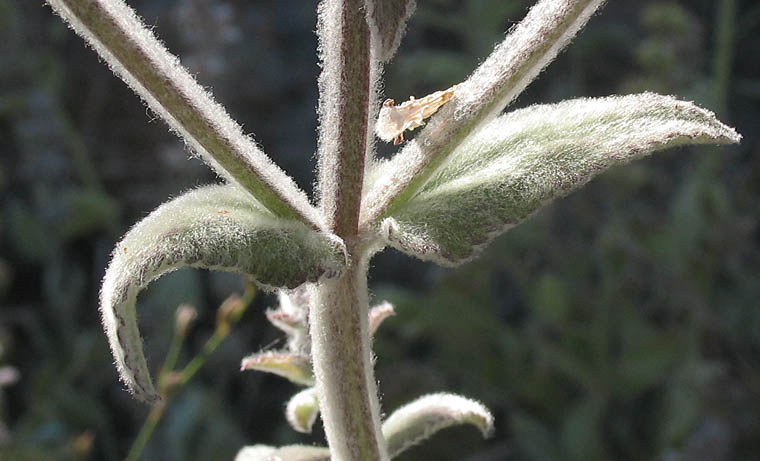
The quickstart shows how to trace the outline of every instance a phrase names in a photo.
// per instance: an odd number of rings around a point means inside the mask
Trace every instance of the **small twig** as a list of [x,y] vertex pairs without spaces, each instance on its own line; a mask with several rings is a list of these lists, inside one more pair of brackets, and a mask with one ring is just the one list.
[[173,397],[190,381],[229,334],[232,328],[240,319],[255,298],[258,291],[255,284],[249,282],[242,297],[238,301],[238,308],[218,322],[214,332],[204,345],[200,353],[193,357],[187,365],[179,372],[173,371],[179,356],[186,334],[176,328],[166,357],[160,371],[158,379],[163,399],[159,403],[152,407],[131,447],[125,461],[138,461],[146,445],[166,411]]

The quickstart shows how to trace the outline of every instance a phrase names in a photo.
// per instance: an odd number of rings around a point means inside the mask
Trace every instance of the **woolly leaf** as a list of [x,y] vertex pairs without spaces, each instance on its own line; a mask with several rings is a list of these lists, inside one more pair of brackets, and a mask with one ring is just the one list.
[[266,311],[267,319],[275,326],[287,334],[287,350],[293,352],[297,352],[309,354],[311,345],[308,333],[308,312],[310,299],[308,285],[303,285],[294,290],[278,290],[279,307],[276,309],[270,309]]
[[254,445],[245,447],[239,451],[235,458],[235,461],[328,461],[330,458],[330,453],[327,448],[301,445],[293,445],[277,448],[264,445]]
[[389,455],[394,457],[410,447],[415,445],[428,438],[440,430],[456,425],[469,424],[476,426],[482,433],[484,437],[488,437],[493,430],[493,417],[487,408],[478,402],[453,394],[440,393],[424,396],[396,410],[382,425],[382,432],[387,442]]
[[294,430],[303,433],[311,433],[313,425],[319,413],[319,406],[316,389],[314,387],[310,387],[294,395],[289,401],[286,407],[286,419]]
[[406,27],[406,23],[416,7],[416,0],[366,0],[366,8],[367,20],[370,27],[375,54],[381,61],[386,62],[391,60],[399,46]]
[[311,361],[308,356],[297,353],[285,352],[267,351],[249,355],[242,360],[241,366],[241,370],[254,370],[268,372],[286,378],[295,383],[310,386],[314,385],[314,378]]
[[647,93],[636,95],[573,100],[551,105],[537,105],[499,117],[468,138],[422,188],[420,192],[383,221],[380,231],[388,244],[408,254],[444,265],[454,265],[468,260],[496,236],[523,221],[543,206],[581,186],[606,169],[666,148],[682,145],[738,143],[741,137],[731,128],[719,122],[711,112],[671,97]]
[[137,324],[135,305],[138,293],[149,283],[164,274],[183,267],[193,267],[236,272],[250,276],[265,287],[295,287],[305,282],[316,282],[322,275],[334,276],[340,273],[345,264],[344,246],[338,238],[315,232],[300,222],[283,220],[272,215],[242,189],[236,186],[209,186],[185,194],[161,206],[132,228],[116,247],[104,278],[100,299],[103,324],[121,377],[129,389],[138,399],[152,402],[158,399],[147,368]]

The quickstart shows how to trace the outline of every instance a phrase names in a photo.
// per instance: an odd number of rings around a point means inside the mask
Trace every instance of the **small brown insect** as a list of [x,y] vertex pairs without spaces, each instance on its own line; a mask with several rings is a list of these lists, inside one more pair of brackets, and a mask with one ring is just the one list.
[[425,119],[433,115],[439,108],[453,97],[457,84],[448,89],[435,92],[418,100],[411,96],[409,100],[396,107],[394,98],[385,100],[379,113],[375,131],[379,138],[387,142],[393,141],[394,145],[401,144],[404,140],[404,131],[411,130],[423,125]]

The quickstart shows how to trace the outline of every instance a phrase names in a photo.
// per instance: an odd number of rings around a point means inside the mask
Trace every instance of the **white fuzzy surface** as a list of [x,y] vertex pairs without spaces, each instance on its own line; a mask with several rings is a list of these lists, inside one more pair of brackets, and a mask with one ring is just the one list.
[[741,138],[734,130],[718,121],[712,113],[691,103],[651,93],[635,95],[579,99],[550,105],[537,105],[499,117],[468,138],[417,194],[383,221],[380,231],[387,243],[408,254],[449,266],[468,261],[496,236],[526,219],[543,206],[581,186],[606,169],[669,147],[684,145],[737,143]]
[[316,388],[310,387],[295,394],[287,403],[285,413],[286,419],[293,429],[302,433],[311,433],[313,425],[319,414],[319,405]]
[[604,0],[543,0],[538,2],[467,80],[457,86],[455,98],[440,110],[438,115],[433,116],[419,135],[389,161],[378,165],[378,171],[371,174],[377,178],[365,192],[360,227],[364,229],[375,225],[387,210],[412,196],[424,183],[424,179],[432,175],[468,134],[497,115],[532,82],[572,39],[602,4]]
[[469,424],[478,428],[485,438],[493,432],[494,419],[489,410],[481,403],[458,395],[443,393],[437,393],[424,396],[396,410],[383,422],[382,429],[387,442],[390,456],[394,457],[410,447],[418,444],[442,429],[458,425]]
[[274,217],[238,186],[208,186],[187,193],[161,206],[133,227],[115,248],[104,278],[100,296],[102,320],[121,378],[138,399],[154,403],[158,398],[144,358],[135,307],[138,294],[149,283],[165,274],[183,267],[192,267],[236,272],[249,275],[265,288],[284,287],[293,288],[307,281],[316,282],[321,276],[334,277],[340,274],[346,262],[345,248],[338,238],[313,231],[302,223]]

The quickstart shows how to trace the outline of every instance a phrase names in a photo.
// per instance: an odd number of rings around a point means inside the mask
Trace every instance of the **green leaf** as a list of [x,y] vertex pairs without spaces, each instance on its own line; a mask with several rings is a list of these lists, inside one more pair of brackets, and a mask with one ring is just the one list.
[[283,351],[266,351],[252,354],[244,358],[241,363],[241,370],[254,370],[272,373],[288,379],[293,383],[310,386],[315,384],[311,360],[309,356],[298,353]]
[[609,168],[666,148],[682,145],[738,143],[741,137],[731,128],[719,122],[711,112],[668,96],[645,93],[636,95],[574,100],[552,105],[537,105],[499,117],[465,140],[446,164],[442,165],[417,194],[383,221],[380,231],[387,243],[407,254],[449,266],[467,261],[495,237],[528,218],[541,207],[583,185],[593,177]]
[[346,264],[345,248],[339,238],[311,230],[303,223],[275,217],[238,186],[209,186],[185,194],[161,206],[132,228],[116,247],[105,275],[101,292],[101,309],[103,322],[120,375],[130,391],[139,399],[152,402],[159,399],[147,369],[137,324],[135,305],[137,295],[147,284],[165,274],[183,267],[190,267],[229,271],[249,275],[262,286],[293,288],[305,282],[315,282],[322,276],[337,276]]
[[424,396],[394,411],[384,422],[382,426],[382,431],[388,445],[388,453],[392,457],[430,437],[438,431],[455,425],[470,424],[476,426],[482,433],[484,437],[488,437],[493,431],[493,417],[487,408],[480,403],[457,395],[442,393]]
[[286,419],[293,429],[302,433],[311,433],[313,425],[320,411],[316,388],[310,387],[292,396],[288,402],[286,408]]

